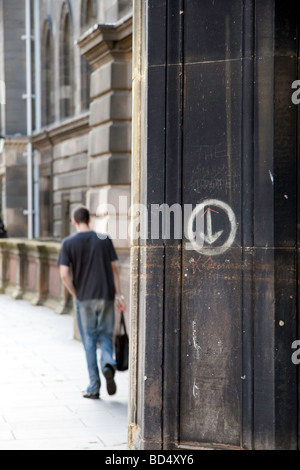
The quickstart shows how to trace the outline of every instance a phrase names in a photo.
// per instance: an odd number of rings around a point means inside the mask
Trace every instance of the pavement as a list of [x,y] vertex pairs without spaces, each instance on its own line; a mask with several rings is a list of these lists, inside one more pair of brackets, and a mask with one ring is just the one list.
[[81,343],[73,340],[73,320],[71,316],[59,316],[45,307],[34,307],[23,301],[14,301],[6,296],[0,296],[0,450],[126,450],[127,444],[128,388],[128,373],[117,373],[116,378],[118,393],[113,397],[107,396],[105,378],[101,392],[101,400],[93,401],[82,398],[82,392],[88,386],[88,379],[84,352]]

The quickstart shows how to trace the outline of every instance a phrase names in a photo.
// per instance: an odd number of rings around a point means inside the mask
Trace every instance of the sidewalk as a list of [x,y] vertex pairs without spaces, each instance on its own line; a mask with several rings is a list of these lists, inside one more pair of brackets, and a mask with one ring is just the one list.
[[101,394],[102,401],[90,401],[82,398],[81,393],[88,384],[88,380],[84,352],[81,344],[73,340],[73,321],[71,316],[58,316],[49,309],[42,307],[34,307],[23,301],[16,302],[5,296],[0,296],[0,450],[109,450],[126,449],[127,435],[127,413],[128,373],[117,374],[118,394],[114,397],[108,397],[104,378]]

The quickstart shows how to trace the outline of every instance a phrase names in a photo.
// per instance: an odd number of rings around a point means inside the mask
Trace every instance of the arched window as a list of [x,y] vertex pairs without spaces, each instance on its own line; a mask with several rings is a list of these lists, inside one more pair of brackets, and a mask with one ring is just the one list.
[[66,4],[64,4],[61,17],[60,38],[60,115],[61,119],[67,118],[72,116],[74,112],[74,96],[73,89],[74,85],[73,68],[73,60],[72,37],[70,13]]
[[96,23],[97,13],[97,4],[98,3],[93,0],[82,0],[81,11],[81,28],[82,32],[85,32],[88,28],[92,26]]
[[[82,111],[88,110],[90,105],[90,80],[92,71],[92,67],[84,56],[82,56],[81,61],[81,107]],[[81,15],[81,28],[82,32],[84,32],[95,24],[97,20],[96,2],[92,0],[82,0]]]
[[42,91],[43,108],[42,121],[44,127],[54,122],[54,79],[53,56],[53,42],[51,22],[50,20],[47,20],[45,24],[42,41],[42,59],[43,63],[42,70]]

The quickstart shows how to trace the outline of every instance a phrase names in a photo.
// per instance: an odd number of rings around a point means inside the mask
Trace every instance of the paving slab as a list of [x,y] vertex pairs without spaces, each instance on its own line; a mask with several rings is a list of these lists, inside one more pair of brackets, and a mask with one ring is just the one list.
[[103,388],[101,392],[101,400],[91,401],[82,398],[81,394],[88,384],[88,378],[84,352],[81,343],[73,339],[73,320],[71,316],[58,316],[50,309],[43,307],[34,307],[23,301],[15,301],[6,296],[0,296],[0,450],[126,450],[127,444],[128,400],[128,373],[117,374],[116,378],[118,393],[113,397],[108,397],[103,377]]

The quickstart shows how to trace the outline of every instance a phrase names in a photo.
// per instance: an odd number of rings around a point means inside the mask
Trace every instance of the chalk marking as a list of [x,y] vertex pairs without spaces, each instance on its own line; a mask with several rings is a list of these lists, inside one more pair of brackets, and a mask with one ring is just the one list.
[[214,211],[210,209],[209,209],[204,213],[206,214],[207,212],[207,233],[205,236],[201,231],[201,236],[205,242],[206,242],[210,245],[212,245],[221,237],[224,232],[223,230],[215,234],[213,234],[212,223],[212,217],[211,212],[214,212],[218,214],[219,212]]
[[197,340],[196,323],[197,322],[193,321],[193,341],[194,347],[197,353],[197,359],[201,358],[200,357],[200,351],[202,350],[200,346],[198,345]]
[[[211,199],[205,201],[196,207],[190,217],[187,229],[187,236],[193,249],[199,253],[209,257],[221,255],[227,251],[233,244],[235,240],[238,226],[234,212],[228,204],[218,200]],[[231,228],[229,236],[223,246],[217,247],[210,246],[211,248],[201,244],[197,243],[193,229],[194,222],[197,218],[198,214],[202,214],[202,218],[206,212],[207,214],[207,234],[205,235],[200,231],[200,239],[212,246],[220,237],[224,231],[213,234],[211,213],[212,209],[205,212],[205,207],[216,207],[225,212],[228,218]]]
[[194,380],[193,390],[193,394],[194,398],[198,398],[199,396],[199,388],[196,384],[196,380]]

